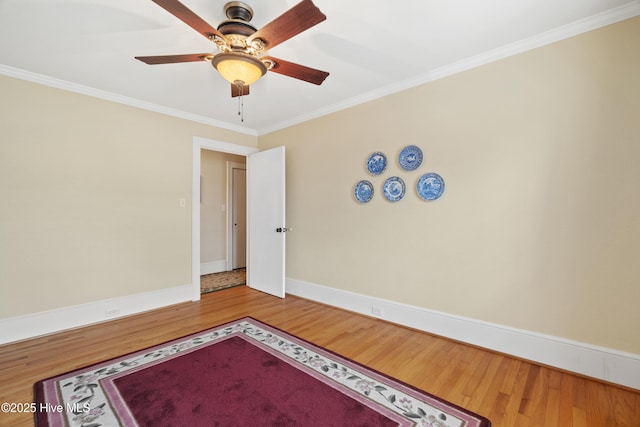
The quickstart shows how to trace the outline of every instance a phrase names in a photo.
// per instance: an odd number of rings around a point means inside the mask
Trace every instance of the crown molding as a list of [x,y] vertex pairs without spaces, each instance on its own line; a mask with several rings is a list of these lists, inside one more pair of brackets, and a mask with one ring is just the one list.
[[634,0],[624,5],[525,39],[438,68],[409,79],[394,83],[312,112],[289,119],[261,129],[253,129],[224,122],[128,97],[74,83],[0,64],[0,74],[45,85],[147,110],[252,136],[260,136],[346,109],[462,72],[537,48],[640,15],[640,0]]
[[357,96],[307,114],[298,116],[271,126],[257,130],[259,136],[263,135],[326,115],[346,109],[431,82],[512,56],[550,44],[640,15],[640,0],[635,0],[624,5],[539,34],[447,65],[422,74],[410,79],[404,80]]
[[47,86],[122,104],[166,115],[245,134],[253,136],[258,136],[257,131],[249,128],[234,125],[202,116],[148,102],[79,84],[28,71],[2,64],[0,64],[0,75],[11,77]]

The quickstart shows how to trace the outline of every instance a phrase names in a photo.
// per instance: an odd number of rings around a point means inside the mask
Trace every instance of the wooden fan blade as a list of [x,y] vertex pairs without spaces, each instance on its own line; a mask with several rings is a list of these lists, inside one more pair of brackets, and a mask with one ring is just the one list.
[[269,56],[261,57],[262,60],[268,60],[274,63],[273,67],[268,70],[277,73],[301,80],[318,85],[321,85],[329,74],[328,72],[315,69]]
[[248,85],[244,85],[240,86],[233,84],[231,84],[231,96],[233,97],[244,96],[249,95],[250,91],[249,88],[251,87]]
[[225,36],[177,0],[151,0],[185,23],[204,36],[209,39],[215,35],[225,40]]
[[246,42],[250,45],[252,41],[258,38],[265,42],[266,48],[270,49],[281,43],[306,30],[325,20],[326,16],[315,6],[311,0],[304,0],[274,20],[267,24],[249,37]]
[[147,64],[152,65],[188,62],[207,61],[214,55],[210,53],[201,53],[197,54],[168,55],[158,56],[138,56],[134,58],[137,59]]

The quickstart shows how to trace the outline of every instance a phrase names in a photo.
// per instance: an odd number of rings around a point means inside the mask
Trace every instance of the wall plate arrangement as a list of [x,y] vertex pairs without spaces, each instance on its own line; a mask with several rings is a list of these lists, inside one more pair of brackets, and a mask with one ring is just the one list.
[[[438,200],[442,195],[445,188],[445,184],[443,178],[437,173],[430,172],[422,175],[416,182],[415,188],[417,193],[421,200],[428,201]],[[398,162],[401,169],[407,172],[411,172],[418,169],[422,165],[423,159],[423,153],[420,147],[413,145],[407,145],[400,152],[398,156]],[[405,181],[400,176],[392,176],[384,181],[382,188],[382,193],[385,199],[393,203],[400,201],[405,197],[406,191]],[[387,169],[388,163],[386,155],[380,151],[376,151],[368,156],[366,162],[366,166],[368,173],[375,177],[383,174]],[[370,202],[374,195],[374,184],[367,180],[360,180],[354,187],[353,194],[357,202],[363,204]]]
[[360,180],[356,185],[354,191],[354,195],[356,200],[360,203],[368,203],[372,199],[374,192],[374,188],[372,183],[366,180]]

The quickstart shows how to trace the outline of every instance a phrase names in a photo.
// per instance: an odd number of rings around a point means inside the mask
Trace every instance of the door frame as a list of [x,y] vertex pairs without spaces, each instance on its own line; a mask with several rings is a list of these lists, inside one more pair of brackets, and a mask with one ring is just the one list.
[[[192,233],[191,246],[191,270],[192,292],[192,301],[200,301],[200,203],[201,181],[200,177],[201,173],[201,150],[204,149],[226,153],[247,156],[259,151],[258,147],[253,147],[241,145],[200,137],[194,136],[192,140],[192,196],[191,217],[192,223],[191,229]],[[249,245],[250,237],[247,230],[247,245]],[[247,205],[247,214],[251,208]]]
[[[244,164],[230,161],[226,161],[227,169],[227,197],[226,201],[227,217],[226,215],[227,223],[227,244],[226,248],[227,256],[227,264],[226,269],[228,271],[233,269],[233,259],[235,251],[234,249],[233,234],[235,228],[234,225],[234,212],[233,208],[235,197],[235,191],[233,183],[233,169],[239,169],[244,170],[246,174],[247,165],[246,162]],[[248,228],[245,218],[245,230]],[[245,188],[245,195],[246,193],[246,186]]]

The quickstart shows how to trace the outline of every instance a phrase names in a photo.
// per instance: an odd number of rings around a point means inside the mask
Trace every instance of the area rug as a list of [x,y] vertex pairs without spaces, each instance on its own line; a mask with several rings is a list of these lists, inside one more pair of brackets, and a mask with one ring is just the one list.
[[215,291],[246,284],[246,267],[229,271],[209,274],[201,276],[201,294],[209,293]]
[[492,424],[487,419],[250,317],[246,317],[208,330],[35,383],[35,422],[37,427],[166,426],[358,426],[488,427]]

